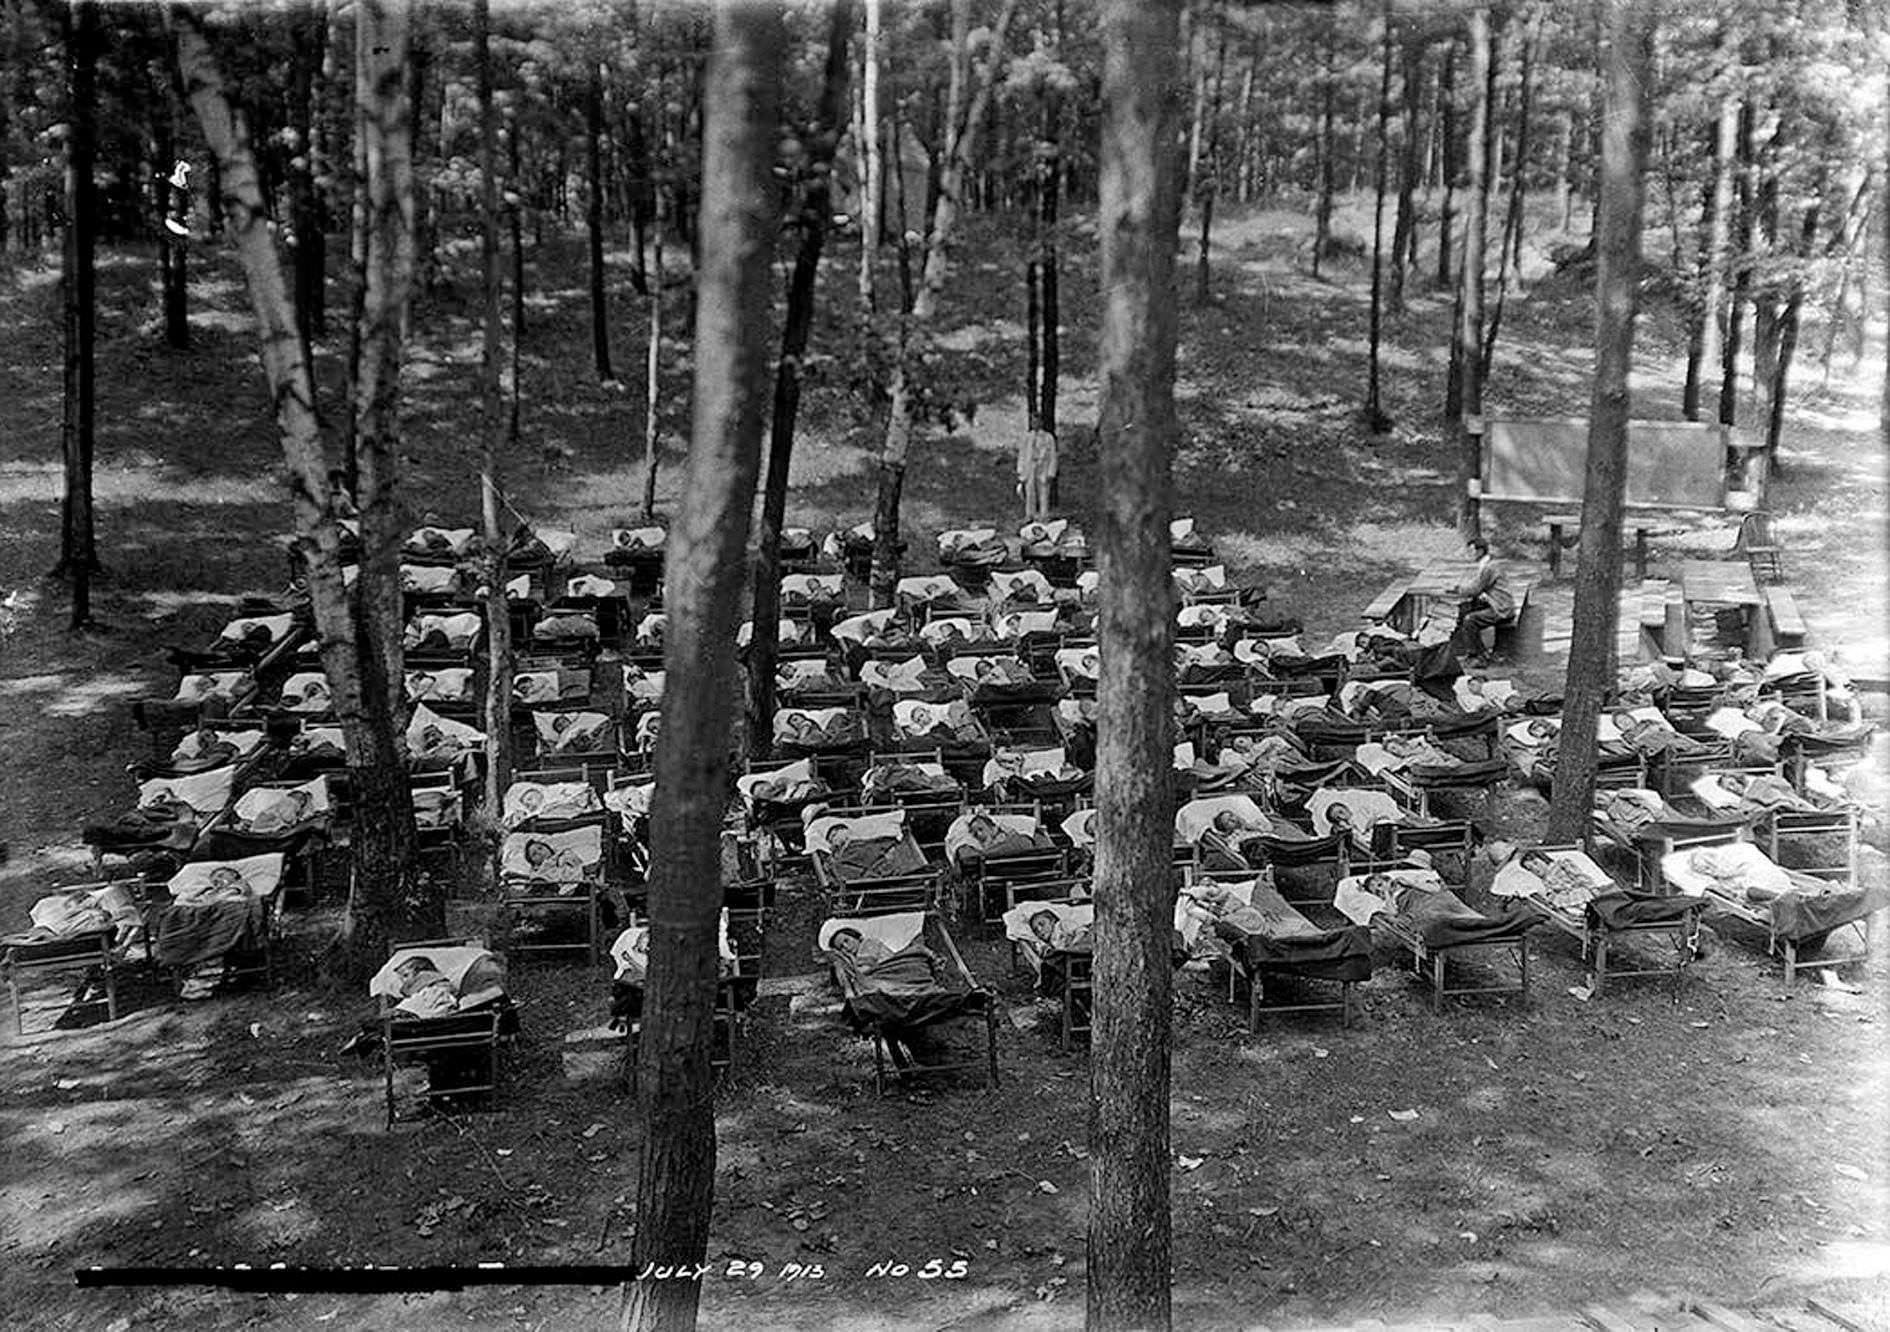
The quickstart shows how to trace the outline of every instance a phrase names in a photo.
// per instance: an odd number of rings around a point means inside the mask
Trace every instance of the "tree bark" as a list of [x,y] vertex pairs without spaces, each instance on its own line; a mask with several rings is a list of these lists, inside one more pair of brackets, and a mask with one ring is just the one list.
[[590,63],[585,99],[586,131],[586,221],[588,245],[591,327],[595,368],[600,382],[614,379],[610,354],[604,240],[604,204],[602,154],[604,97],[602,63],[593,56]]
[[182,95],[177,86],[174,60],[167,52],[153,72],[151,93],[156,109],[154,120],[156,200],[157,205],[160,279],[166,346],[181,351],[189,348],[187,237],[176,234],[168,223],[175,221],[186,228],[189,224],[188,192],[170,184],[177,158],[177,118]]
[[1564,692],[1565,700],[1546,841],[1579,841],[1588,830],[1595,782],[1597,725],[1603,701],[1616,679],[1615,649],[1630,402],[1629,386],[1640,262],[1645,169],[1648,147],[1647,91],[1652,82],[1652,16],[1645,0],[1608,0],[1611,39],[1607,58],[1600,189],[1601,209],[1597,243],[1596,375],[1592,398],[1572,638]]
[[1507,298],[1512,267],[1520,271],[1525,207],[1527,198],[1525,171],[1531,147],[1531,137],[1534,65],[1541,39],[1542,12],[1538,10],[1521,42],[1520,67],[1514,154],[1503,230],[1499,245],[1496,293],[1480,354],[1478,374],[1480,382],[1487,383]]
[[1779,469],[1778,450],[1782,437],[1789,375],[1797,347],[1807,284],[1807,267],[1814,262],[1816,240],[1822,212],[1823,182],[1821,178],[1803,215],[1795,265],[1787,281],[1786,296],[1779,319],[1778,349],[1768,385],[1769,399],[1765,444],[1767,475],[1776,475]]
[[509,395],[506,438],[507,447],[516,456],[521,440],[521,346],[526,327],[524,292],[526,272],[523,251],[523,229],[524,192],[522,187],[520,138],[522,133],[521,118],[515,109],[511,117],[507,132],[509,177],[513,183],[512,196],[507,207],[511,269],[511,332],[509,362]]
[[[683,497],[670,538],[667,680],[655,772],[653,868],[649,889],[652,936],[637,1072],[643,1135],[639,1147],[632,1266],[701,1263],[707,1256],[716,1157],[711,1050],[718,971],[719,892],[704,890],[720,880],[719,840],[727,799],[730,700],[736,685],[735,643],[747,536],[765,424],[770,253],[778,218],[777,188],[772,178],[786,37],[778,6],[725,0],[717,7],[705,106],[692,443],[685,466]],[[619,1325],[627,1332],[694,1328],[700,1293],[699,1282],[635,1281],[626,1288]]]
[[827,56],[817,120],[807,141],[808,155],[796,228],[799,240],[790,281],[775,382],[757,550],[752,587],[751,636],[748,658],[749,714],[748,751],[751,757],[764,758],[771,746],[780,614],[780,539],[784,525],[795,430],[802,387],[802,367],[814,324],[818,270],[832,213],[831,169],[844,130],[848,99],[849,52],[854,0],[836,0],[829,19]]
[[889,388],[888,420],[880,456],[870,594],[874,607],[890,606],[898,577],[899,501],[910,450],[913,422],[910,343],[913,333],[924,329],[932,319],[949,270],[949,254],[970,156],[971,128],[980,122],[1003,62],[1007,33],[1017,7],[1017,0],[1005,0],[991,31],[990,51],[983,68],[974,75],[969,47],[971,28],[970,0],[953,0],[951,81],[941,149],[937,193],[925,246],[923,267],[911,308],[903,322]]
[[1102,7],[1104,79],[1098,222],[1102,297],[1098,567],[1101,579],[1095,898],[1094,999],[1089,1130],[1091,1158],[1086,1325],[1092,1329],[1166,1329],[1172,1324],[1169,1111],[1172,898],[1171,877],[1173,618],[1168,526],[1172,509],[1171,457],[1180,436],[1173,397],[1177,320],[1174,278],[1180,207],[1174,163],[1182,89],[1176,58],[1179,0],[1106,0]]
[[653,521],[659,459],[661,392],[661,355],[663,327],[665,268],[664,245],[664,211],[660,199],[657,203],[652,245],[652,270],[648,288],[648,326],[646,350],[644,441],[644,471],[640,511],[643,522]]
[[1389,423],[1382,410],[1380,388],[1380,352],[1384,302],[1384,210],[1389,159],[1389,128],[1391,111],[1392,59],[1393,45],[1391,3],[1385,0],[1382,16],[1381,63],[1377,117],[1378,147],[1375,170],[1371,281],[1368,320],[1368,376],[1363,415],[1368,430],[1375,434],[1383,433]]
[[95,247],[97,223],[93,166],[96,146],[97,66],[100,30],[95,0],[75,0],[65,12],[65,46],[69,116],[66,135],[65,192],[66,223],[63,240],[64,361],[62,442],[64,483],[61,560],[56,571],[71,580],[70,628],[81,629],[91,625],[91,577],[98,568],[93,505],[93,461],[95,430],[95,334],[96,326]]
[[1438,223],[1438,249],[1435,283],[1442,290],[1451,286],[1454,212],[1460,154],[1458,144],[1456,94],[1457,38],[1453,35],[1448,41],[1439,78],[1438,95],[1441,111],[1439,159],[1444,188]]
[[1751,283],[1751,254],[1754,230],[1752,184],[1755,107],[1749,98],[1740,104],[1735,137],[1734,197],[1736,218],[1732,262],[1732,281],[1728,299],[1721,359],[1718,422],[1728,426],[1736,425],[1738,398],[1738,364],[1742,341],[1744,309]]
[[[1060,373],[1060,272],[1059,211],[1064,167],[1061,94],[1053,87],[1046,96],[1043,119],[1044,157],[1039,167],[1039,185],[1041,354],[1038,379],[1037,428],[1055,435],[1057,428]],[[1057,0],[1054,13],[1053,51],[1062,51],[1062,2]],[[1052,504],[1056,503],[1056,478],[1052,479]]]
[[1419,133],[1423,83],[1423,44],[1413,36],[1403,43],[1402,61],[1404,137],[1401,147],[1399,181],[1386,306],[1392,314],[1404,311],[1404,283],[1408,254],[1414,261],[1417,224],[1415,192],[1420,166],[1421,139]]
[[252,311],[261,329],[261,358],[270,389],[296,521],[295,547],[304,568],[321,661],[347,748],[357,811],[351,842],[355,883],[334,969],[342,977],[362,980],[381,965],[390,939],[439,934],[438,915],[414,893],[412,807],[395,716],[395,699],[382,660],[355,614],[345,585],[325,452],[314,405],[311,368],[298,333],[291,290],[269,223],[247,124],[233,106],[222,73],[202,29],[199,11],[181,4],[167,11],[185,91],[219,169],[221,209],[245,276]]
[[1321,276],[1324,260],[1330,245],[1336,174],[1334,158],[1336,150],[1335,98],[1335,39],[1328,33],[1322,40],[1319,105],[1319,125],[1317,145],[1318,165],[1314,244],[1311,273],[1315,280]]
[[1220,122],[1227,47],[1227,25],[1223,22],[1220,27],[1211,93],[1208,105],[1205,141],[1205,170],[1197,163],[1194,188],[1200,209],[1200,222],[1195,295],[1196,303],[1206,305],[1210,296],[1211,266],[1210,262],[1212,218],[1220,183]]
[[1492,37],[1490,13],[1482,9],[1471,9],[1468,20],[1469,81],[1473,100],[1466,138],[1467,157],[1464,191],[1464,241],[1459,273],[1455,329],[1446,399],[1446,417],[1459,447],[1460,529],[1467,538],[1478,533],[1481,507],[1470,486],[1480,477],[1480,441],[1467,424],[1482,413],[1481,341],[1484,318],[1485,231],[1492,142],[1495,132],[1490,98]]
[[1689,355],[1683,394],[1683,414],[1688,421],[1700,420],[1705,373],[1720,368],[1725,333],[1726,253],[1729,223],[1733,207],[1733,175],[1739,123],[1739,101],[1730,94],[1721,103],[1715,127],[1713,181],[1706,196],[1703,222],[1705,234],[1700,266],[1702,282],[1699,317],[1700,336],[1697,356]]
[[481,230],[482,331],[479,385],[481,404],[481,489],[486,581],[487,682],[484,715],[487,744],[485,810],[490,827],[500,827],[504,797],[512,772],[511,719],[513,680],[509,606],[506,593],[508,540],[501,501],[506,428],[502,373],[503,282],[500,247],[501,201],[498,174],[498,127],[490,37],[490,0],[473,0],[475,78],[478,97]]
[[858,277],[858,297],[861,310],[870,315],[876,307],[875,274],[883,209],[884,160],[882,150],[879,98],[879,73],[882,0],[864,0],[865,30],[862,75],[862,142],[865,164],[861,202],[861,250]]
[[325,335],[325,238],[314,164],[316,81],[326,40],[326,14],[319,4],[306,4],[291,17],[292,57],[290,102],[291,128],[296,140],[289,168],[296,304],[299,325],[305,344]]

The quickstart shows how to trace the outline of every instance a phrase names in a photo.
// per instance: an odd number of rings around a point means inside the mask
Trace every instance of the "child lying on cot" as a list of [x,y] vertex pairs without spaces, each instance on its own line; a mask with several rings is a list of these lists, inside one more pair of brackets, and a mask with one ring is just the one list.
[[933,740],[951,743],[975,743],[985,739],[984,732],[963,701],[955,700],[942,706],[913,701],[895,703],[894,714],[895,727],[903,738],[910,740]]
[[607,745],[611,719],[607,714],[587,711],[565,712],[534,711],[532,715],[534,730],[538,736],[540,754],[580,753],[599,751]]
[[927,993],[939,987],[941,960],[917,938],[896,949],[850,925],[842,925],[829,931],[822,948],[840,969],[850,973],[859,989],[890,995]]
[[594,613],[581,610],[561,610],[547,615],[532,626],[532,638],[535,643],[593,643],[599,640],[600,632]]
[[531,820],[569,820],[599,811],[602,807],[597,792],[585,781],[556,782],[514,781],[504,794],[502,819],[506,828],[516,828]]
[[418,615],[406,625],[403,634],[403,647],[413,651],[462,652],[471,648],[482,630],[483,623],[478,613],[466,612],[452,615]]
[[449,767],[478,750],[485,742],[486,736],[474,727],[436,714],[422,704],[414,708],[405,736],[410,759],[416,767],[431,770]]
[[190,776],[226,766],[253,753],[266,742],[267,737],[261,729],[242,729],[220,730],[208,724],[184,735],[174,748],[168,761],[160,763],[147,760],[129,765],[127,770],[137,779]]
[[416,670],[405,673],[405,686],[408,699],[414,702],[469,702],[472,698],[472,670],[465,668],[448,668],[435,671]]
[[402,591],[406,593],[437,596],[452,595],[459,590],[461,583],[459,571],[450,565],[418,565],[402,563],[399,574]]
[[906,836],[855,838],[845,823],[838,823],[826,831],[825,850],[835,873],[844,880],[892,878],[926,869],[925,857]]
[[861,778],[862,794],[869,798],[888,799],[899,794],[925,795],[929,794],[952,795],[962,791],[960,784],[946,772],[941,764],[928,761],[889,760],[866,769]]
[[1035,817],[1029,814],[1010,814],[994,815],[986,811],[978,810],[960,816],[948,830],[945,839],[946,850],[953,862],[962,865],[1049,849],[1055,844]]
[[326,778],[318,778],[310,782],[290,788],[254,787],[239,798],[231,812],[231,825],[234,830],[254,836],[284,834],[321,822],[330,810]]
[[109,884],[101,887],[60,890],[40,897],[30,910],[27,930],[0,938],[0,946],[51,942],[111,931],[113,953],[124,959],[143,952],[145,932],[142,915],[124,884]]
[[174,698],[178,701],[199,703],[213,701],[228,703],[234,701],[236,695],[250,683],[251,678],[247,672],[186,673],[181,679]]

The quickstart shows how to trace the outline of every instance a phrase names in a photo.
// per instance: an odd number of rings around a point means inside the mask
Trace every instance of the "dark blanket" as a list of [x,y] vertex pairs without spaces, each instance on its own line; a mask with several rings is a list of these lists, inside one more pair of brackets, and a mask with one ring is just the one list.
[[838,954],[832,963],[844,997],[844,1012],[849,1022],[862,1033],[894,1033],[923,1027],[984,1010],[989,1000],[988,992],[970,987],[966,978],[952,973],[930,950],[917,941],[883,959],[862,965],[854,958]]
[[190,967],[217,960],[235,952],[252,953],[260,951],[264,942],[267,915],[262,901],[252,896],[242,901],[213,902],[199,905],[173,904],[166,908],[160,920],[154,954],[157,964],[167,967]]
[[1813,888],[1804,876],[1796,876],[1797,885],[1770,902],[1771,928],[1779,938],[1797,943],[1814,944],[1838,928],[1862,920],[1869,915],[1890,905],[1890,891],[1882,887],[1829,883]]
[[313,820],[278,832],[254,833],[232,828],[216,828],[205,832],[197,841],[191,853],[191,860],[212,861],[238,860],[277,851],[291,858],[303,851],[322,826],[322,820]]
[[1665,924],[1682,925],[1705,906],[1703,898],[1681,894],[1653,894],[1632,890],[1602,894],[1586,903],[1585,914],[1590,928],[1615,929]]
[[1473,944],[1516,941],[1541,921],[1533,912],[1490,916],[1473,910],[1450,890],[1403,889],[1397,896],[1397,919],[1416,933],[1427,948],[1438,949]]
[[1256,892],[1254,906],[1216,922],[1217,933],[1235,947],[1243,963],[1251,970],[1337,981],[1363,981],[1372,975],[1372,940],[1370,928],[1353,924],[1331,907],[1318,904],[1289,905],[1277,897],[1265,900]]
[[1450,765],[1415,763],[1408,766],[1407,772],[1414,784],[1422,786],[1482,786],[1492,784],[1506,777],[1509,765],[1505,758],[1492,758],[1484,760],[1462,761]]

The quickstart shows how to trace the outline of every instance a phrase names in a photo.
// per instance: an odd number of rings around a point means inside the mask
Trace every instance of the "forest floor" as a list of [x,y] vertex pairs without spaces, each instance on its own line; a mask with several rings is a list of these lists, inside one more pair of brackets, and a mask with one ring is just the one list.
[[[1362,1026],[1287,1017],[1252,1035],[1218,977],[1180,973],[1173,1036],[1177,1325],[1191,1327],[1530,1317],[1614,1293],[1692,1291],[1729,1303],[1783,1304],[1814,1292],[1890,1324],[1890,1152],[1885,1045],[1890,972],[1883,959],[1789,987],[1752,937],[1727,931],[1685,982],[1627,981],[1584,1001],[1582,960],[1561,936],[1535,939],[1530,1001],[1460,999],[1436,1016],[1409,977],[1386,964],[1366,986]],[[378,1070],[337,1054],[367,1004],[317,981],[312,963],[332,906],[292,915],[290,957],[277,988],[190,1006],[135,988],[116,1022],[52,1031],[43,1012],[0,1060],[0,1310],[33,1328],[560,1328],[609,1324],[616,1294],[606,1287],[489,1286],[427,1295],[245,1295],[193,1284],[75,1291],[74,1269],[105,1265],[604,1263],[625,1253],[635,1140],[620,1051],[592,1040],[608,1002],[603,973],[548,965],[513,969],[524,1025],[496,1110],[383,1130]],[[1067,1327],[1081,1324],[1087,1179],[1086,1056],[1064,1053],[1000,938],[974,925],[957,932],[971,969],[1002,994],[1002,1084],[875,1096],[869,1048],[800,991],[815,971],[813,894],[790,884],[766,944],[767,987],[718,1104],[719,1170],[704,1323],[720,1327]],[[288,513],[240,285],[230,268],[199,266],[189,353],[161,349],[149,256],[126,252],[101,265],[99,634],[68,635],[57,583],[59,377],[54,275],[35,269],[0,278],[0,593],[18,593],[1,651],[0,928],[16,927],[39,892],[85,872],[77,828],[128,803],[124,763],[148,751],[128,704],[174,686],[160,647],[205,639],[240,594],[280,588]],[[1387,330],[1386,407],[1398,426],[1375,439],[1357,425],[1367,273],[1348,265],[1315,282],[1294,264],[1303,218],[1258,212],[1228,223],[1217,238],[1214,303],[1184,309],[1178,496],[1233,566],[1322,633],[1348,626],[1384,579],[1451,550],[1455,466],[1437,422],[1450,303],[1423,283]],[[1885,675],[1885,457],[1875,427],[1877,347],[1825,388],[1804,371],[1778,495],[1790,580],[1820,641],[1859,675]],[[637,391],[597,385],[576,247],[536,253],[525,363],[527,448],[512,477],[517,508],[577,526],[593,547],[634,506],[641,433]],[[1007,455],[1022,421],[1013,373],[1022,320],[990,318],[1018,287],[1016,240],[974,233],[953,283],[951,348],[980,410],[967,432],[915,446],[905,510],[917,551],[937,529],[1013,512]],[[416,315],[407,422],[415,512],[474,513],[474,303],[464,289],[439,293]],[[1511,298],[1491,388],[1492,410],[1585,413],[1591,303],[1581,282],[1547,276]],[[811,392],[790,518],[820,528],[870,514],[873,443],[836,378]],[[1064,499],[1079,521],[1093,512],[1093,262],[1079,240],[1067,268]],[[1674,320],[1658,308],[1643,323],[1638,415],[1678,416]],[[1723,530],[1657,541],[1656,564],[1727,549]],[[619,280],[619,361],[641,361],[641,318]],[[1513,795],[1487,816],[1508,832],[1540,822],[1541,801]],[[1520,525],[1498,539],[1509,559],[1541,562],[1540,544]],[[920,1279],[927,1260],[965,1263],[962,1279]],[[1557,657],[1524,672],[1559,688]]]

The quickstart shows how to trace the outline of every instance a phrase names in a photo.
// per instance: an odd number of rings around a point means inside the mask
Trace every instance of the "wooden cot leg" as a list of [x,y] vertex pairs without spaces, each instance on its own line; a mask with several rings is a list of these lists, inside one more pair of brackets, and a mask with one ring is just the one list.
[[1783,945],[1783,950],[1785,962],[1785,980],[1788,986],[1794,983],[1796,967],[1796,946],[1794,941],[1786,940]]
[[876,1033],[873,1038],[873,1045],[875,1060],[875,1082],[876,1094],[883,1096],[885,1092],[885,1078],[884,1067],[883,1038]]
[[1608,936],[1604,928],[1594,936],[1594,965],[1590,988],[1593,997],[1599,998],[1602,994],[1605,986],[1608,943]]
[[118,1004],[116,990],[116,969],[108,952],[104,963],[106,994],[106,1002],[109,1020],[115,1020],[118,1016]]
[[1441,1013],[1445,992],[1445,954],[1440,951],[1433,955],[1433,990],[1432,1005],[1434,1013]]
[[12,1009],[14,1034],[16,1038],[23,1037],[23,1012],[20,988],[16,976],[9,971],[7,985]]
[[382,1036],[382,1044],[385,1090],[386,1127],[391,1129],[396,1117],[396,1109],[394,1083],[394,1058],[390,1031],[386,1030],[384,1025]]
[[1520,973],[1519,996],[1519,1003],[1526,1006],[1528,1001],[1529,958],[1528,939],[1525,935],[1518,943],[1519,969]]
[[998,1031],[998,1023],[995,1008],[987,1005],[986,1014],[990,1087],[996,1089],[999,1085],[999,1069],[997,1049]]

